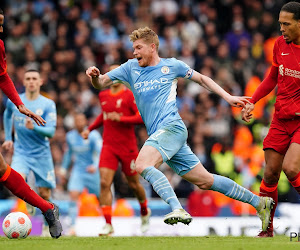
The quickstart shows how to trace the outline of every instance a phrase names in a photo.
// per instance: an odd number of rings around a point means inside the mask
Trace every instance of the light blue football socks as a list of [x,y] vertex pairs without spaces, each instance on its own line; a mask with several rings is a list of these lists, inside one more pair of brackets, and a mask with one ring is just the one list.
[[172,212],[176,209],[182,209],[182,207],[174,191],[165,175],[160,171],[154,167],[150,166],[145,169],[141,174],[141,176],[151,184],[154,190],[165,202],[171,206]]
[[228,197],[247,203],[251,204],[253,207],[257,208],[258,205],[260,200],[259,196],[256,195],[251,192],[230,179],[226,177],[214,174],[213,176],[214,178],[214,182],[212,186],[211,185],[211,190],[216,191],[222,193]]
[[75,226],[76,220],[78,213],[78,209],[77,202],[73,201],[70,201],[69,205],[69,209],[68,212],[70,220],[71,220],[70,223],[71,226]]

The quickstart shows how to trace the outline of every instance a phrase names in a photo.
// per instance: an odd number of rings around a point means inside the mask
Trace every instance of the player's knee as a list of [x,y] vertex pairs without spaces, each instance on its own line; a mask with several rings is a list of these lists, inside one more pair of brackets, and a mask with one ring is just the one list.
[[213,183],[206,182],[201,183],[197,184],[198,187],[203,190],[209,190],[211,188],[212,184]]
[[135,181],[130,181],[132,182],[128,182],[128,186],[133,190],[134,190],[134,191],[138,189],[138,183]]
[[102,180],[101,178],[101,192],[103,190],[104,191],[110,189],[111,183],[110,183],[103,178]]
[[291,166],[283,166],[283,170],[287,177],[288,178],[290,179],[296,176],[299,172],[298,168],[294,168],[290,165]]
[[140,174],[145,170],[145,166],[142,164],[138,162],[135,163],[136,171]]
[[278,183],[280,176],[280,171],[271,170],[270,168],[270,170],[266,170],[264,173],[264,180],[269,184],[274,184]]

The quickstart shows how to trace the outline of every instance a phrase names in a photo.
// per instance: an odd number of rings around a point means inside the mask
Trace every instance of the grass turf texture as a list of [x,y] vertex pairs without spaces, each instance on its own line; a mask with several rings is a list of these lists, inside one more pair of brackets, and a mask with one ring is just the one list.
[[112,250],[116,249],[135,250],[133,249],[150,250],[169,250],[182,249],[197,250],[201,249],[218,250],[245,250],[251,249],[255,250],[259,249],[268,250],[274,250],[278,249],[282,250],[287,249],[300,249],[300,242],[296,242],[297,238],[291,243],[288,236],[277,236],[273,238],[266,238],[262,239],[250,237],[224,237],[211,236],[207,237],[100,237],[62,237],[56,240],[50,238],[34,237],[29,237],[23,240],[11,240],[4,237],[0,237],[0,249],[11,250],[35,250],[39,249],[46,250],[75,250],[79,249],[88,250],[96,250],[107,249]]

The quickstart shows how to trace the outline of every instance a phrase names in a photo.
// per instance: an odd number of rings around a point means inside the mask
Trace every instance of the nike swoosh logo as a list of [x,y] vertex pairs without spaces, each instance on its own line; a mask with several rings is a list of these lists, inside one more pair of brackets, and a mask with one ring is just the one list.
[[281,54],[282,56],[287,55],[289,55],[289,53],[284,53],[282,52]]

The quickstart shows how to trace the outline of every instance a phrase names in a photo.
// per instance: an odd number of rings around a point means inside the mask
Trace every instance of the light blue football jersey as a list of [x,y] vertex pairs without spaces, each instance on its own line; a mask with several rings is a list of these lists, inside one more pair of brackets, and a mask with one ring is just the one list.
[[73,160],[73,171],[78,171],[83,174],[85,173],[84,171],[88,166],[93,165],[98,168],[99,159],[100,153],[102,146],[102,138],[100,134],[95,130],[91,131],[89,135],[88,139],[84,140],[77,130],[75,129],[68,132],[66,136],[66,140],[68,145],[68,150],[65,152],[63,160],[62,167],[66,169],[70,166],[71,160]]
[[[14,154],[20,154],[25,155],[29,157],[43,157],[47,156],[51,157],[50,145],[48,137],[44,136],[33,130],[28,129],[25,127],[25,123],[27,116],[19,112],[16,106],[8,99],[5,113],[7,111],[8,117],[12,117],[13,121],[14,131]],[[45,127],[56,127],[57,118],[56,107],[55,102],[41,95],[35,100],[28,100],[24,92],[20,97],[25,106],[29,109],[36,114],[41,116],[46,122]],[[8,127],[8,131],[11,131],[11,121],[4,120],[4,122]],[[12,140],[12,135],[8,132],[9,133],[5,133],[5,140]]]
[[136,103],[147,129],[148,135],[152,134],[163,126],[175,120],[181,120],[176,104],[177,86],[177,77],[191,78],[193,71],[188,65],[181,61],[174,58],[161,58],[159,63],[155,66],[139,67],[137,59],[132,59],[123,64],[119,67],[107,73],[112,81],[121,80],[126,86],[130,88],[134,95]]

